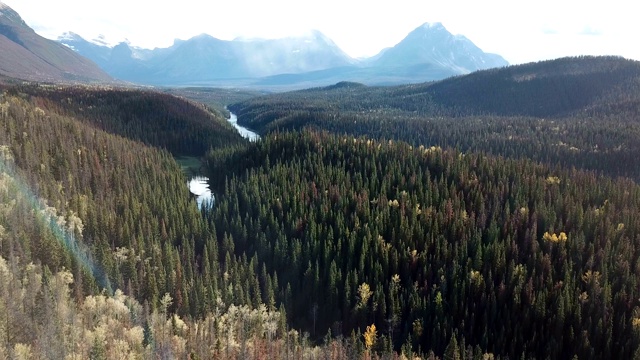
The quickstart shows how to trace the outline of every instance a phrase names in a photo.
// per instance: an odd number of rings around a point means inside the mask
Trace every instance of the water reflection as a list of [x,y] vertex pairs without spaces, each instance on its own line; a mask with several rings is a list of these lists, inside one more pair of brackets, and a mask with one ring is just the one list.
[[204,205],[215,202],[215,198],[210,189],[209,190],[208,178],[203,176],[195,176],[189,180],[189,184],[188,184],[190,192],[196,196],[196,200],[199,208],[200,208]]

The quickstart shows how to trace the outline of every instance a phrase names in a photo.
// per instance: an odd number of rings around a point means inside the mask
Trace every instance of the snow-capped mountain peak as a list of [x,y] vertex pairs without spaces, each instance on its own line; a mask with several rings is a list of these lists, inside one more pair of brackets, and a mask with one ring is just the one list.
[[376,60],[377,64],[383,66],[434,64],[450,69],[456,73],[465,73],[490,67],[498,67],[507,65],[506,61],[498,56],[485,53],[464,36],[451,34],[441,23],[425,23],[414,30],[397,45],[381,54]]
[[[176,40],[172,46],[167,48],[145,49],[132,46],[126,41],[116,45],[104,36],[99,36],[90,41],[84,40],[76,34],[68,33],[58,40],[107,69],[116,77],[129,81],[156,84],[202,82],[204,78],[213,81],[275,77],[287,74],[291,78],[304,78],[306,73],[315,73],[309,76],[348,76],[372,79],[406,79],[412,81],[440,79],[448,76],[462,74],[481,69],[507,65],[506,61],[499,56],[485,53],[464,36],[452,34],[439,22],[421,24],[394,47],[385,49],[372,58],[356,60],[348,56],[328,37],[318,30],[311,30],[281,38],[265,38],[238,37],[231,41],[218,39],[204,33],[186,40]],[[157,76],[162,73],[164,78]]]
[[96,45],[103,46],[111,47],[111,48],[117,45],[122,42],[129,43],[127,39],[122,40],[113,41],[109,39],[104,35],[103,34],[99,34],[98,36],[88,41]]
[[79,34],[69,31],[70,32],[65,32],[62,34],[56,39],[58,42],[71,41],[83,40],[83,39]]
[[102,47],[113,48],[118,45],[125,42],[128,46],[131,43],[126,39],[115,40],[107,38],[105,35],[101,34],[97,36],[90,40],[85,39],[82,35],[70,31],[62,34],[58,36],[57,41],[64,44],[68,46],[70,42],[84,42],[88,43]]

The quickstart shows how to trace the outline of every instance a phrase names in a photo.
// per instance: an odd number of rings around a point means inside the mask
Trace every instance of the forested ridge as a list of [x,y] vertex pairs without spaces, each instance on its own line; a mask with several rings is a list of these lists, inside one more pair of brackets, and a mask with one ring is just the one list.
[[640,73],[640,62],[617,57],[598,57],[584,56],[557,59],[480,71],[435,82],[395,86],[366,86],[358,83],[344,82],[329,86],[260,96],[232,105],[240,118],[246,113],[246,123],[256,130],[264,131],[261,115],[271,111],[273,116],[291,111],[373,111],[392,110],[412,112],[422,116],[449,117],[463,117],[473,115],[515,116],[536,117],[560,117],[573,114],[598,104],[633,100],[637,100],[638,80]]
[[[0,220],[1,255],[11,266],[9,275],[3,275],[9,283],[1,305],[3,318],[1,352],[13,358],[24,344],[34,353],[51,358],[64,358],[78,351],[77,345],[107,353],[119,345],[98,339],[96,344],[79,344],[68,332],[47,328],[47,324],[67,320],[67,313],[35,317],[34,310],[53,305],[70,306],[66,298],[50,299],[47,284],[53,273],[62,272],[65,281],[56,283],[64,296],[66,287],[79,306],[85,297],[100,294],[110,295],[117,289],[138,302],[139,309],[132,313],[134,325],[144,329],[146,350],[141,342],[126,352],[146,351],[148,356],[189,354],[187,350],[160,344],[159,340],[150,341],[152,315],[161,310],[194,319],[202,318],[215,308],[224,311],[232,304],[222,302],[217,284],[223,281],[213,226],[202,216],[186,186],[186,180],[180,168],[168,151],[155,148],[101,130],[101,126],[110,121],[117,124],[121,119],[104,112],[97,125],[91,117],[69,115],[75,108],[64,104],[76,104],[88,97],[105,97],[122,94],[117,90],[105,90],[66,88],[48,91],[45,98],[10,87],[0,98],[2,168],[2,216]],[[237,269],[248,269],[247,261],[232,256],[224,265]],[[137,124],[145,141],[155,138],[154,127]],[[225,139],[225,132],[214,133],[225,142],[242,141],[236,133],[229,132],[233,137]],[[18,313],[10,312],[16,305],[21,312],[31,308],[30,324]],[[63,102],[48,102],[51,92],[60,91]],[[24,278],[34,265],[39,268],[35,274],[37,281]],[[31,304],[13,304],[21,290],[32,296],[17,299]],[[127,92],[135,98],[165,96]],[[210,342],[201,357],[206,358],[215,344]],[[240,283],[235,273],[224,280]],[[223,119],[217,117],[218,127],[228,128]],[[173,301],[163,303],[164,294],[171,294]],[[49,341],[38,340],[46,329]],[[137,121],[153,121],[154,117],[146,117]],[[229,341],[238,338],[231,333]],[[92,324],[86,330],[95,331]],[[182,107],[193,106],[183,102]]]
[[[2,100],[4,162],[16,184],[17,193],[25,197],[24,210],[30,218],[42,213],[46,221],[26,220],[19,217],[14,221],[7,221],[5,228],[15,231],[17,237],[3,247],[4,256],[9,256],[8,250],[25,259],[38,260],[54,269],[73,269],[76,276],[83,272],[75,257],[65,251],[59,237],[82,243],[88,247],[90,255],[100,271],[76,283],[78,293],[95,291],[102,287],[126,289],[128,293],[138,295],[155,307],[159,296],[173,286],[162,269],[163,279],[153,279],[159,266],[175,261],[182,250],[186,259],[193,260],[194,243],[197,239],[200,244],[206,239],[207,226],[193,203],[185,184],[186,180],[170,154],[121,137],[109,134],[74,118],[59,114],[50,109],[34,106],[39,98],[29,100],[4,93]],[[54,223],[63,231],[62,235],[46,232]],[[96,276],[100,284],[92,284]],[[38,200],[29,200],[32,195]]]
[[587,172],[553,169],[525,160],[510,160],[431,147],[413,148],[406,143],[384,142],[305,131],[301,133],[274,134],[217,166],[237,172],[224,180],[224,194],[213,212],[219,237],[225,238],[220,251],[254,254],[265,263],[267,273],[276,272],[281,294],[262,294],[266,303],[283,301],[293,325],[345,335],[373,322],[385,337],[386,346],[431,349],[442,355],[453,337],[485,352],[516,357],[630,358],[638,345],[632,320],[637,314],[637,236],[640,187],[628,180],[614,180]]
[[635,159],[639,144],[640,125],[636,118],[640,107],[640,64],[636,61],[613,57],[582,57],[558,59],[478,72],[433,83],[388,87],[370,87],[353,83],[340,83],[333,86],[258,97],[231,105],[230,109],[237,114],[239,123],[263,133],[281,130],[295,130],[307,127],[356,136],[364,135],[376,139],[393,139],[405,141],[415,146],[432,145],[456,148],[464,152],[482,152],[508,157],[533,159],[549,164],[593,170],[613,176],[626,176],[640,180],[640,167],[636,166]]
[[[640,271],[640,188],[638,184],[637,63],[622,59],[585,57],[544,62],[481,72],[440,82],[402,87],[373,88],[353,83],[246,99],[253,94],[211,89],[185,89],[172,92],[199,101],[209,100],[207,106],[168,94],[149,90],[41,85],[4,85],[0,99],[0,356],[11,358],[240,358],[244,359],[301,358],[635,358],[640,356],[640,298],[637,275]],[[184,155],[200,157],[216,201],[200,210],[186,187],[187,179],[173,157]],[[243,122],[265,134],[257,143],[243,140],[216,110],[235,99],[244,101],[230,106]],[[534,94],[572,94],[540,111]],[[499,103],[532,97],[513,111]],[[495,98],[486,103],[479,93]],[[593,87],[576,94],[587,83]]]
[[58,113],[69,116],[112,134],[116,134],[133,140],[137,140],[154,147],[166,149],[174,154],[200,156],[211,148],[231,146],[241,142],[241,136],[218,114],[212,114],[211,110],[201,104],[158,92],[146,90],[118,88],[95,88],[36,85],[9,88],[8,93],[14,95],[20,94],[31,97],[35,104],[41,108],[54,110]]

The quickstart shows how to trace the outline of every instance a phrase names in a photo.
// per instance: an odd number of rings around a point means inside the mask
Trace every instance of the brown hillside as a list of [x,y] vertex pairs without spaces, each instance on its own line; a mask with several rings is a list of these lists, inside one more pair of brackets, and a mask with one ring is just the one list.
[[25,24],[18,14],[6,5],[0,2],[0,75],[20,79],[35,81],[66,82],[109,82],[113,80],[96,65],[91,61],[77,54],[70,49],[58,43],[41,37]]

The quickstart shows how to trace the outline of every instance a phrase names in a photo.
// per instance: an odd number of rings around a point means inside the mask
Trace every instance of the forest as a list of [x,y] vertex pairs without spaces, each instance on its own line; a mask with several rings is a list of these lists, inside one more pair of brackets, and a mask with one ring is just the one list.
[[[485,71],[432,83],[394,87],[369,87],[351,82],[287,93],[269,94],[210,89],[155,90],[37,84],[2,85],[0,104],[0,356],[8,358],[152,358],[228,359],[319,358],[334,359],[411,358],[478,359],[499,358],[640,358],[640,203],[639,168],[635,155],[640,142],[638,116],[640,67],[637,62],[609,57],[563,59]],[[181,156],[199,157],[216,201],[200,209],[186,186],[188,178],[175,159]],[[259,142],[247,142],[224,120],[225,107],[237,114],[240,122],[263,134]]]
[[237,114],[239,123],[263,133],[311,128],[381,140],[390,139],[405,141],[414,146],[441,146],[465,152],[479,152],[514,158],[527,158],[554,166],[581,168],[611,175],[640,179],[640,167],[636,166],[635,155],[638,151],[640,130],[637,118],[640,108],[640,62],[614,57],[581,57],[552,60],[478,72],[433,83],[388,87],[372,87],[346,82],[327,87],[257,97],[230,105],[230,109]]

